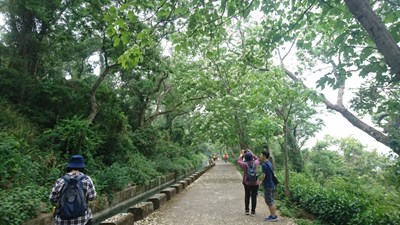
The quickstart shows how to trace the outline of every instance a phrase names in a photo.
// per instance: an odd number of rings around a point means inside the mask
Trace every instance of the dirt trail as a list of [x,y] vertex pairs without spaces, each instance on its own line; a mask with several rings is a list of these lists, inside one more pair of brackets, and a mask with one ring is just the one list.
[[148,225],[154,224],[161,225],[173,225],[177,224],[182,225],[228,225],[232,224],[243,225],[263,224],[286,225],[295,225],[292,219],[280,217],[278,222],[265,222],[263,218],[270,214],[262,196],[258,196],[256,212],[256,217],[248,216],[244,214],[244,189],[241,183],[241,175],[232,164],[221,161],[216,161],[216,165],[176,196],[166,203],[166,205],[143,220],[135,222],[135,224]]

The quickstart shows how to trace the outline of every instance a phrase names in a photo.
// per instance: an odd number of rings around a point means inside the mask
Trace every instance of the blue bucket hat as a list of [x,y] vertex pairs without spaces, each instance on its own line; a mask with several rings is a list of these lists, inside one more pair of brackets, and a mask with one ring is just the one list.
[[74,168],[81,169],[85,168],[84,160],[83,156],[79,155],[72,155],[67,164],[67,168]]
[[245,153],[244,157],[246,161],[252,161],[253,160],[253,156],[251,152],[246,152],[248,153]]

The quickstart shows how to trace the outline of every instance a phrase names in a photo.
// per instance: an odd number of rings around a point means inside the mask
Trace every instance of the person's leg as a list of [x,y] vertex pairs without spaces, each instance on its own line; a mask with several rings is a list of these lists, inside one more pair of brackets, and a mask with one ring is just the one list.
[[[270,218],[274,220],[272,221],[276,221],[277,218],[276,213],[276,208],[274,202],[274,189],[272,188],[265,188],[264,191],[264,195],[265,201],[268,207],[270,212],[270,216],[268,218]],[[265,219],[269,220],[267,218]]]
[[258,185],[256,186],[251,187],[251,203],[252,201],[251,209],[251,213],[254,214],[255,214],[255,212],[257,204]]
[[92,220],[91,219],[84,225],[92,225]]
[[245,193],[245,211],[247,215],[249,213],[249,209],[250,193],[250,188],[246,185],[244,183]]
[[270,212],[272,216],[276,216],[276,208],[274,204],[268,206]]

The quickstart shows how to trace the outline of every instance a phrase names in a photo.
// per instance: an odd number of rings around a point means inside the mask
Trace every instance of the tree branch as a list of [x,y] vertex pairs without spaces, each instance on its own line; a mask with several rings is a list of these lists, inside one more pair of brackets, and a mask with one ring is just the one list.
[[109,74],[110,70],[120,65],[118,64],[114,64],[110,66],[106,66],[105,70],[103,72],[96,81],[94,85],[92,86],[90,94],[92,95],[90,97],[91,111],[89,115],[88,118],[89,123],[92,123],[94,119],[98,112],[98,106],[96,96],[96,92],[98,88],[102,82],[106,77]]
[[[325,96],[321,94],[320,96],[323,102],[326,106],[328,108],[340,113],[344,118],[354,126],[365,132],[367,134],[372,137],[379,142],[389,147],[390,148],[399,155],[400,155],[400,149],[394,148],[389,137],[372,127],[362,121],[358,118],[341,104],[334,104],[329,101]],[[290,71],[285,68],[283,68],[287,76],[291,78],[294,82],[299,82],[303,87],[308,89],[308,87]]]

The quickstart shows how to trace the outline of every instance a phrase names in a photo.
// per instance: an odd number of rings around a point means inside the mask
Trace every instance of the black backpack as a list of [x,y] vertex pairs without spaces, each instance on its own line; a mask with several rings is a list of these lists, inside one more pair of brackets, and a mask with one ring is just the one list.
[[253,161],[251,165],[248,165],[250,164],[246,162],[247,168],[247,181],[249,185],[256,185],[257,179],[258,179],[257,172],[254,161]]
[[85,215],[87,208],[86,194],[83,185],[82,181],[86,176],[81,174],[78,176],[73,178],[67,175],[62,177],[65,183],[63,189],[62,187],[59,203],[58,210],[58,214],[62,220],[68,220],[76,218]]

